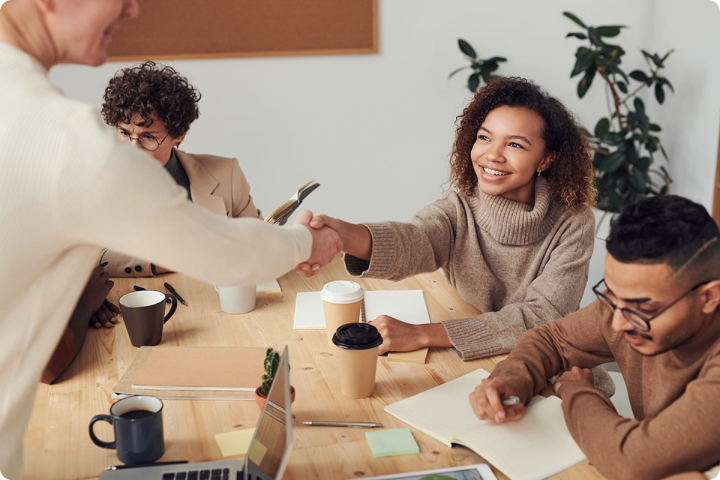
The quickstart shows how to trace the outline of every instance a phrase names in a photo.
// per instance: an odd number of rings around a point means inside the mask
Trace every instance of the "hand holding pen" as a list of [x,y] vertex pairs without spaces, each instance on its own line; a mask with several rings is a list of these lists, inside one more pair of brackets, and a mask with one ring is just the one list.
[[501,377],[485,378],[468,397],[472,408],[476,416],[482,420],[492,420],[498,423],[503,423],[507,421],[516,421],[522,418],[525,413],[525,407],[519,396],[518,397],[505,379]]

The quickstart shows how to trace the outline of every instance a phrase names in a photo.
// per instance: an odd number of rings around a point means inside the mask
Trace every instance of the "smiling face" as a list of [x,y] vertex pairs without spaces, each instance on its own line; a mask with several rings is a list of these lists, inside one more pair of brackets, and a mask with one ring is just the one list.
[[[169,135],[167,129],[163,123],[154,118],[152,125],[138,126],[144,122],[142,118],[139,114],[135,114],[129,123],[118,123],[117,127],[119,139],[123,141],[131,141],[136,147],[140,148],[158,161],[161,165],[165,165],[170,160],[173,146],[180,143],[184,140],[185,134],[178,138]],[[157,150],[147,150],[153,148],[157,146]],[[142,144],[146,145],[149,148],[143,148]]]
[[624,341],[628,342],[634,350],[643,355],[652,356],[680,346],[698,334],[708,324],[709,318],[701,300],[708,287],[701,287],[689,293],[649,322],[650,330],[646,332],[636,329],[624,316],[619,308],[627,308],[650,318],[684,294],[692,285],[688,286],[680,282],[666,263],[653,264],[621,263],[608,254],[605,263],[605,279],[608,289],[606,295],[619,307],[614,312],[612,318],[612,329],[623,336]]
[[117,30],[124,19],[136,17],[139,11],[138,0],[56,0],[52,2],[40,0],[41,4],[45,6],[47,13],[46,19],[52,38],[58,61],[95,66],[103,64],[106,60],[108,47],[112,38],[113,32]]
[[537,173],[548,168],[552,162],[552,155],[546,154],[545,143],[542,137],[544,122],[538,114],[526,108],[502,106],[490,111],[479,129],[471,153],[471,158],[478,181],[478,186],[483,193],[497,195],[530,205],[534,205],[534,184]]

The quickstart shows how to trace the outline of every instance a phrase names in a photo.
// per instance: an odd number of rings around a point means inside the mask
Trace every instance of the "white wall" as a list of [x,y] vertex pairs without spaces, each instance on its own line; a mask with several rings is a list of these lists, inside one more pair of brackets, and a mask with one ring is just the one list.
[[[249,178],[257,204],[267,212],[286,199],[300,185],[313,178],[323,185],[306,201],[306,207],[353,221],[405,220],[423,206],[439,197],[448,175],[447,161],[454,134],[454,121],[469,97],[464,72],[449,80],[446,75],[466,62],[455,44],[459,36],[474,44],[482,58],[499,54],[510,59],[497,73],[529,77],[565,102],[590,129],[605,111],[605,97],[599,81],[582,101],[575,94],[577,79],[568,79],[578,41],[563,38],[576,27],[561,14],[568,9],[590,24],[622,24],[632,26],[617,39],[629,52],[624,66],[629,73],[642,59],[639,48],[662,52],[675,47],[666,72],[677,92],[658,109],[653,98],[645,96],[652,118],[664,127],[662,139],[672,160],[670,170],[675,180],[673,192],[691,197],[710,208],[720,119],[720,66],[716,52],[720,42],[720,9],[708,0],[542,0],[508,0],[501,2],[471,0],[379,0],[379,54],[370,55],[325,56],[169,61],[202,92],[201,117],[193,126],[182,148],[189,152],[236,156]],[[69,96],[100,105],[103,88],[112,74],[129,63],[112,63],[96,69],[62,65],[52,70],[51,77]]]

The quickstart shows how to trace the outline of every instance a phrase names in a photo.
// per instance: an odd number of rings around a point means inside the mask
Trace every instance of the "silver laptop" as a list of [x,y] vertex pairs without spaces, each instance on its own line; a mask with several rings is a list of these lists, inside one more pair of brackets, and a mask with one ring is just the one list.
[[271,387],[266,404],[262,411],[244,460],[223,460],[207,462],[147,466],[127,468],[123,466],[115,470],[109,469],[100,475],[99,480],[274,480],[281,479],[287,464],[293,444],[288,349],[284,348],[275,379]]

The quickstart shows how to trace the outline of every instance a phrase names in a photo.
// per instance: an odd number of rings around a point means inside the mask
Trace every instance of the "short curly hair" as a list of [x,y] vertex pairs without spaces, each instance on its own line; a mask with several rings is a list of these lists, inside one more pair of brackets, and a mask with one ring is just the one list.
[[515,77],[506,77],[493,80],[478,91],[471,102],[457,118],[456,136],[450,160],[451,169],[450,180],[465,196],[472,196],[478,183],[470,155],[479,129],[491,111],[502,106],[526,108],[537,113],[543,119],[544,125],[542,135],[548,153],[554,154],[554,161],[550,167],[541,174],[547,178],[553,199],[570,208],[576,208],[582,205],[594,206],[596,194],[593,169],[589,146],[581,129],[574,117],[560,101],[546,93],[529,80]]
[[121,123],[129,124],[134,115],[139,114],[143,120],[138,126],[149,127],[153,122],[153,117],[163,123],[171,136],[177,138],[188,132],[191,123],[199,117],[198,103],[202,95],[191,84],[172,67],[159,65],[150,60],[141,64],[118,71],[110,81],[103,96],[102,115],[107,124],[116,127]]

